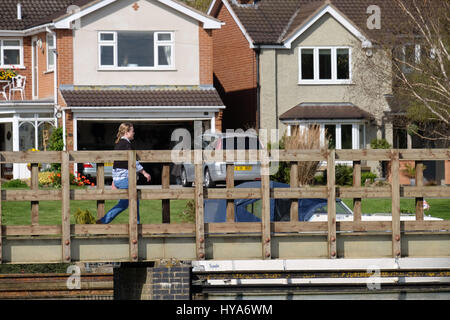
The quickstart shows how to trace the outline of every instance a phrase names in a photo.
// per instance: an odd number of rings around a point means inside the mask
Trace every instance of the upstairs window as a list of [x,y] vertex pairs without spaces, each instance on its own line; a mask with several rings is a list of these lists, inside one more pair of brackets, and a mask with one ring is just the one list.
[[299,73],[299,84],[346,84],[351,83],[351,48],[331,47],[318,47],[314,48],[299,48],[299,64],[300,68]]
[[148,69],[161,69],[174,67],[174,45],[173,32],[147,32],[122,31],[118,32],[99,32],[99,67],[104,68],[133,69],[137,68]]
[[23,63],[23,51],[22,40],[18,39],[0,39],[0,67],[21,67]]
[[[402,61],[401,65],[401,69],[403,73],[410,73],[414,71],[414,66],[415,66],[420,63],[421,55],[421,44],[416,44],[408,43],[401,47],[400,61],[401,60]],[[432,56],[431,52],[429,56]]]
[[56,48],[56,39],[55,35],[51,34],[47,34],[46,39],[47,45],[46,43],[47,55],[47,71],[54,70],[54,51]]

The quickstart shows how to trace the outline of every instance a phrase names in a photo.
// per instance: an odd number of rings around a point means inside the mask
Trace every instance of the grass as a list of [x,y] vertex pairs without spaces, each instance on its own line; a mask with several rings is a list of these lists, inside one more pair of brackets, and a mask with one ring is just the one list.
[[[2,201],[2,224],[7,225],[31,225],[31,207],[30,202],[21,201],[13,202],[8,202]],[[50,225],[61,224],[61,201],[41,201],[39,204],[39,225]],[[144,200],[140,202],[140,216],[141,224],[153,224],[162,223],[162,200]],[[96,217],[97,205],[96,201],[71,201],[70,206],[71,216],[71,224],[75,223],[74,215],[78,208],[84,210],[88,210]],[[177,223],[184,222],[184,216],[182,213],[186,205],[187,200],[171,200],[171,223]],[[128,223],[129,216],[128,209],[117,216],[111,223]],[[118,202],[115,200],[105,200],[105,213]]]
[[[450,220],[450,199],[425,199],[429,205],[431,209],[424,211],[425,215],[430,215],[434,217],[441,218],[445,220]],[[390,198],[383,198],[379,199],[362,199],[362,214],[379,213],[390,213],[391,209],[392,203]],[[400,209],[402,213],[408,213],[415,214],[415,199],[406,199],[402,198],[400,202]],[[347,206],[352,209],[353,207],[353,199],[342,199]]]
[[[2,225],[31,225],[31,203],[28,201],[2,201]],[[61,201],[39,201],[39,225],[56,225],[61,224]],[[141,200],[139,208],[141,224],[155,224],[162,223],[162,200]],[[186,215],[182,213],[186,208],[187,200],[170,200],[171,223],[177,223],[186,222]],[[72,200],[70,203],[70,213],[71,224],[75,224],[75,213],[78,209],[85,210],[89,210],[96,218],[97,205],[97,201],[78,201]],[[129,218],[128,209],[117,216],[111,223],[116,224],[127,224]],[[117,200],[105,200],[105,213],[117,203]],[[2,185],[2,189],[15,190],[25,189],[23,188],[4,188]]]
[[[29,201],[2,201],[2,225],[31,225],[31,206]],[[61,201],[39,201],[39,225],[56,225],[61,224]],[[142,224],[155,224],[162,223],[162,200],[140,200],[140,218]],[[450,199],[426,199],[431,208],[424,214],[450,221]],[[362,210],[363,214],[377,213],[387,213],[391,212],[391,198],[384,199],[362,199]],[[178,223],[187,222],[187,215],[182,213],[186,208],[187,200],[170,200],[171,212],[171,223]],[[71,224],[75,223],[74,215],[78,208],[89,211],[96,217],[96,201],[76,201],[72,200],[70,204],[71,214]],[[401,199],[400,207],[402,213],[415,213],[415,199]],[[112,224],[128,224],[128,209],[116,217]],[[118,202],[115,200],[105,200],[105,213]],[[354,204],[352,199],[343,199],[344,203],[352,209]],[[7,188],[10,190],[19,188]]]

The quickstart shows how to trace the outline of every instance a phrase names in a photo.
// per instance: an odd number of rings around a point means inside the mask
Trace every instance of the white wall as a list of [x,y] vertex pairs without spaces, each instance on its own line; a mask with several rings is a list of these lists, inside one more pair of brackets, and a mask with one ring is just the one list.
[[[116,2],[88,15],[81,19],[81,29],[74,31],[74,85],[199,85],[199,25],[197,21],[154,0],[123,0]],[[175,70],[161,71],[98,71],[98,31],[173,31],[175,40]],[[133,6],[136,2],[140,8],[136,11]]]

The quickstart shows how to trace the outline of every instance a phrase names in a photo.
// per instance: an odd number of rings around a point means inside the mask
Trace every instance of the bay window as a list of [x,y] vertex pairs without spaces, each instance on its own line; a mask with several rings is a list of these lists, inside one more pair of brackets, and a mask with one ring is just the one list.
[[140,68],[145,69],[161,69],[174,67],[174,45],[173,32],[122,31],[116,32],[99,32],[99,37],[98,41],[99,49],[99,68],[130,69]]
[[322,132],[322,141],[324,141],[323,137],[324,138],[328,139],[328,145],[329,149],[365,149],[365,125],[361,123],[355,123],[343,122],[341,123],[331,123],[329,124],[325,123],[320,125]]
[[21,39],[0,39],[0,67],[22,67],[23,63],[23,47]]
[[299,84],[346,84],[351,83],[351,49],[347,47],[321,47],[307,48],[301,47],[299,50]]
[[301,131],[306,129],[311,125],[320,125],[320,137],[321,145],[325,147],[325,141],[328,141],[328,148],[337,150],[346,149],[366,149],[365,125],[364,122],[323,120],[316,122],[296,121],[288,122],[288,136],[292,130],[292,126],[298,126]]

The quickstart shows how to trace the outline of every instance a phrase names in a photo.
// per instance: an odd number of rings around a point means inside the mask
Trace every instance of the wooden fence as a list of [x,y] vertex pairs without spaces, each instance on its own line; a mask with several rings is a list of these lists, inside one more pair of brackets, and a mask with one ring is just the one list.
[[[199,150],[189,151],[176,151],[177,160],[195,162],[195,182],[192,188],[171,188],[169,182],[169,166],[173,161],[174,151],[80,151],[58,152],[0,152],[0,163],[31,163],[31,190],[2,190],[0,200],[0,264],[2,260],[2,239],[17,236],[48,236],[60,238],[61,262],[72,262],[71,241],[79,235],[92,238],[111,235],[128,238],[129,254],[128,261],[139,261],[139,241],[144,237],[185,236],[195,238],[195,259],[208,259],[205,243],[212,234],[221,234],[260,237],[262,259],[273,259],[271,242],[274,235],[287,234],[297,237],[307,234],[319,233],[327,236],[328,258],[338,258],[337,238],[340,233],[365,234],[369,232],[392,234],[392,257],[401,257],[402,234],[409,232],[423,232],[429,234],[448,234],[450,230],[450,221],[424,221],[423,198],[450,197],[450,188],[446,186],[424,187],[423,182],[423,160],[450,160],[450,150],[431,149],[415,150],[280,150],[271,155],[266,151],[207,152]],[[327,161],[327,186],[298,186],[295,182],[288,188],[270,188],[269,174],[261,175],[261,188],[234,188],[233,162],[237,159],[257,160],[261,165],[261,171],[266,174],[272,161],[285,161],[290,163],[292,176],[297,175],[298,163],[302,161]],[[104,163],[116,160],[128,161],[129,172],[136,171],[136,158],[142,163],[158,163],[162,165],[162,184],[160,189],[138,188],[135,174],[129,176],[129,190],[104,189]],[[70,200],[97,200],[98,218],[104,214],[104,200],[129,199],[129,224],[91,225],[70,225]],[[382,187],[361,187],[361,164],[364,160],[390,162],[392,177],[390,185]],[[2,201],[31,201],[31,225],[23,226],[1,225],[1,205]],[[328,220],[324,222],[298,222],[298,198],[328,198]],[[361,200],[365,198],[392,198],[392,221],[361,221]],[[70,189],[70,171],[73,163],[97,162],[97,184],[96,188]],[[233,199],[262,199],[262,211],[261,222],[249,223],[235,222]],[[227,180],[225,188],[203,188],[203,162],[224,161],[226,161]],[[163,201],[162,224],[137,224],[137,199]],[[38,163],[61,163],[61,189],[38,189]],[[170,223],[170,200],[178,199],[195,200],[195,223]],[[223,223],[204,223],[204,199],[227,199],[227,221]],[[39,225],[39,201],[61,200],[61,225]],[[281,199],[293,199],[291,206],[291,222],[270,222],[270,198]],[[335,161],[353,161],[353,187],[335,186]],[[414,160],[416,165],[416,186],[401,186],[399,182],[399,160]],[[354,199],[354,221],[336,221],[336,197]],[[416,221],[400,221],[400,197],[416,198]]]

